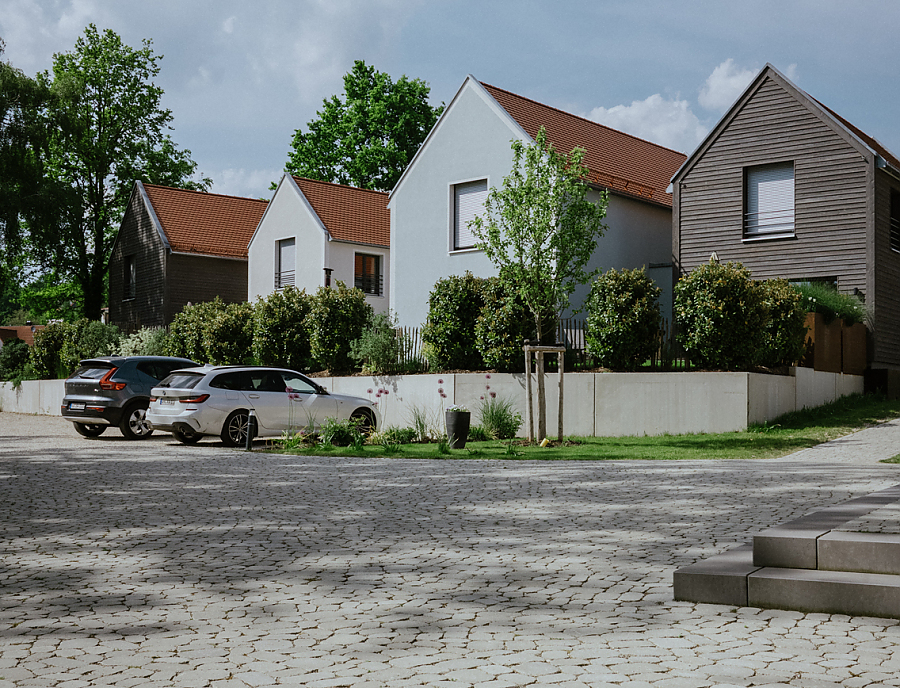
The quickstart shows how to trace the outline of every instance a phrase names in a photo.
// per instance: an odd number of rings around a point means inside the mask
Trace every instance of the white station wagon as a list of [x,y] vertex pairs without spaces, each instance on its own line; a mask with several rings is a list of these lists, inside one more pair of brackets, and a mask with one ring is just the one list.
[[227,446],[243,446],[246,442],[251,410],[256,413],[255,436],[277,436],[288,430],[317,429],[327,417],[342,420],[358,419],[365,431],[377,429],[379,417],[376,405],[368,399],[331,393],[301,373],[283,368],[247,366],[206,366],[175,371],[152,389],[147,418],[153,429],[171,432],[181,443],[193,444],[205,435],[218,435]]

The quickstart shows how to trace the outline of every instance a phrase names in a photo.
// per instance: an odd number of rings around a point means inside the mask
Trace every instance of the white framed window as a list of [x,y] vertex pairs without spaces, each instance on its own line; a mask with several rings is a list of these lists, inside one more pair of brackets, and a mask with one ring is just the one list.
[[482,213],[488,192],[487,178],[476,181],[468,182],[453,185],[453,211],[452,226],[453,230],[452,245],[453,250],[471,249],[475,247],[476,237],[468,226],[469,222]]
[[279,240],[277,243],[277,249],[275,279],[275,289],[281,289],[287,286],[291,286],[295,285],[295,268],[296,264],[295,259],[295,238]]
[[354,286],[368,295],[383,296],[383,280],[381,255],[355,253],[355,263]]
[[795,229],[794,180],[794,162],[788,162],[750,167],[745,169],[745,199],[744,234],[746,238],[776,237],[793,236]]

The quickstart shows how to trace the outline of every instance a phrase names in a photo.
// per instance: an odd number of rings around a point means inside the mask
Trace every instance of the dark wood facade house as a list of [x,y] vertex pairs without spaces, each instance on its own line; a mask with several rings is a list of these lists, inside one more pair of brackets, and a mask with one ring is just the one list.
[[781,277],[796,281],[824,281],[834,283],[840,291],[862,295],[871,311],[868,363],[871,369],[900,369],[900,160],[886,148],[794,85],[771,65],[767,65],[673,177],[673,256],[677,273],[684,274],[716,255],[720,261],[740,261],[758,279]]
[[109,267],[109,322],[129,333],[143,326],[155,327],[168,325],[187,303],[199,303],[219,297],[226,302],[242,302],[247,300],[247,246],[267,206],[267,201],[186,190],[136,182],[112,252]]

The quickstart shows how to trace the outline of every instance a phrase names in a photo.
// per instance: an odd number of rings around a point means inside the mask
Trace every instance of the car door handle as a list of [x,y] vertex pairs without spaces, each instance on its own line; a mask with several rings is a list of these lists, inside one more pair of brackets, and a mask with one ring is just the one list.
[[261,397],[257,394],[248,394],[249,398],[253,399],[257,399]]

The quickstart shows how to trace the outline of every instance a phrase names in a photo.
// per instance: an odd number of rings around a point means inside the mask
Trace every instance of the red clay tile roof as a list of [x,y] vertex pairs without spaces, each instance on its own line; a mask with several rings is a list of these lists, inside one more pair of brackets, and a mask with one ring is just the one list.
[[267,206],[268,201],[180,189],[150,184],[143,185],[173,251],[179,252],[246,259],[248,255],[248,244]]
[[586,149],[584,163],[590,170],[589,181],[614,191],[671,207],[673,197],[665,192],[672,177],[687,158],[684,154],[615,130],[600,124],[534,101],[487,84],[481,83],[488,92],[531,137],[535,138],[541,126],[545,128],[550,141],[559,152],[568,154],[575,146]]
[[387,204],[389,197],[386,192],[368,190],[298,177],[293,178],[332,237],[336,240],[390,247],[390,218]]

